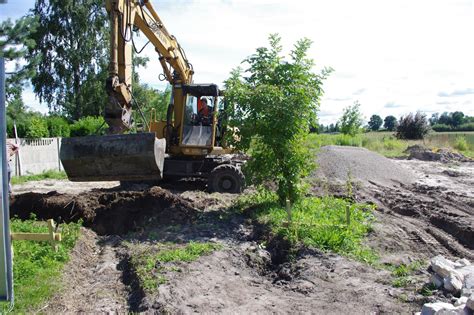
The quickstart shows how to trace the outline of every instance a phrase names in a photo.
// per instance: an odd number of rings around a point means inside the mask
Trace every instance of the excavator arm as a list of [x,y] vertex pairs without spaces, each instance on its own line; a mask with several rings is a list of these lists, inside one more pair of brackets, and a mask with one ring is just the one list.
[[132,62],[133,32],[138,29],[146,36],[150,43],[154,46],[163,69],[163,73],[167,81],[173,86],[177,84],[188,84],[192,83],[193,70],[191,65],[188,61],[183,50],[174,36],[169,33],[151,4],[148,0],[106,0],[106,6],[110,19],[110,51],[109,76],[106,82],[106,88],[109,98],[105,111],[105,119],[109,126],[109,133],[114,134],[120,133],[131,127],[132,95]]

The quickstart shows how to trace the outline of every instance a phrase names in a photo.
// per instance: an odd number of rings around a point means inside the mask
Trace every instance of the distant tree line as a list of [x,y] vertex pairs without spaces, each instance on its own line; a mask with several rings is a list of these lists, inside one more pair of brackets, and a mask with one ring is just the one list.
[[441,114],[437,113],[433,114],[429,120],[432,129],[439,132],[444,131],[474,131],[474,116],[466,116],[463,112],[459,111],[453,112],[445,112]]

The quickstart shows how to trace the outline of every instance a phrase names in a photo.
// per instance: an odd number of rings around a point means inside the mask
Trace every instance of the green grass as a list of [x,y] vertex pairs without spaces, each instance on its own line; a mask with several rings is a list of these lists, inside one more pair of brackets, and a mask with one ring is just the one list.
[[[378,259],[377,254],[371,249],[363,245],[364,238],[371,230],[371,224],[374,219],[372,212],[373,206],[365,204],[353,203],[344,199],[332,197],[307,197],[292,206],[292,220],[288,223],[288,215],[285,209],[278,204],[276,195],[266,191],[261,191],[252,195],[241,197],[236,206],[240,210],[252,209],[252,216],[261,223],[269,226],[273,234],[278,235],[289,241],[293,248],[303,245],[318,248],[324,251],[332,251],[373,265]],[[346,209],[350,210],[350,226],[346,220]]]
[[412,277],[413,274],[418,271],[424,267],[424,263],[421,261],[415,261],[409,264],[401,264],[397,266],[390,266],[389,268],[394,278],[392,281],[392,285],[395,287],[407,287],[413,282]]
[[134,244],[128,243],[127,245],[132,251],[130,262],[139,280],[141,286],[145,291],[154,292],[160,284],[166,283],[165,272],[170,271],[178,272],[182,270],[175,264],[181,262],[191,262],[196,260],[200,257],[223,247],[219,244],[213,243],[191,242],[183,246],[171,243],[159,244],[155,246],[146,246],[139,248]]
[[31,181],[37,181],[47,179],[67,179],[67,174],[63,171],[48,170],[40,174],[34,175],[16,176],[12,176],[11,180],[11,184],[13,185],[20,184]]
[[474,132],[433,132],[428,135],[422,140],[400,140],[395,137],[392,132],[369,132],[355,136],[351,136],[340,134],[313,134],[309,135],[308,140],[309,144],[317,147],[327,145],[337,145],[363,147],[381,154],[388,157],[399,157],[406,156],[405,150],[412,145],[421,144],[433,149],[443,148],[447,147],[460,152],[469,157],[474,158]]
[[[14,313],[29,313],[43,303],[61,288],[61,273],[65,264],[69,259],[69,254],[80,234],[80,223],[60,224],[62,236],[62,241],[59,245],[57,253],[53,250],[49,242],[21,241],[12,241],[14,254],[13,265],[15,306],[13,310]],[[10,227],[12,232],[25,232],[48,233],[46,222],[35,221],[34,217],[30,220],[22,221],[18,219],[12,219]],[[2,308],[4,312],[8,309],[8,305],[2,302]]]

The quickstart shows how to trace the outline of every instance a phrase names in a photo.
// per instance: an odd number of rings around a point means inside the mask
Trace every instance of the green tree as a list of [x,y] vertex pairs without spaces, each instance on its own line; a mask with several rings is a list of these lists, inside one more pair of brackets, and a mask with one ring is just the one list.
[[92,135],[103,135],[107,129],[107,124],[102,116],[96,117],[90,116],[86,116],[73,123],[70,127],[70,135],[73,137],[78,137]]
[[17,102],[20,101],[23,88],[29,81],[34,74],[34,68],[37,63],[37,59],[33,58],[29,58],[29,62],[25,65],[21,62],[26,56],[29,49],[35,48],[35,41],[30,36],[31,32],[36,30],[37,22],[35,17],[25,16],[13,22],[9,19],[0,23],[0,55],[4,57],[6,61],[15,62],[15,68],[13,72],[6,77],[6,101],[8,106],[13,101]]
[[374,115],[376,114],[372,115],[368,123],[369,129],[373,131],[377,131],[381,127],[383,123],[382,118],[378,115]]
[[34,116],[29,120],[29,124],[26,131],[26,138],[36,138],[49,137],[49,133],[47,123],[45,119],[43,117],[39,116]]
[[456,127],[462,124],[464,120],[464,116],[465,116],[463,112],[458,111],[451,113],[451,115],[452,126],[455,127]]
[[384,120],[384,128],[390,131],[395,131],[398,124],[397,118],[391,115],[387,116],[386,116]]
[[38,21],[38,27],[31,34],[31,38],[36,42],[36,46],[29,50],[28,57],[40,60],[36,67],[36,74],[32,80],[35,92],[41,101],[47,103],[51,111],[65,114],[71,119],[76,120],[87,115],[99,115],[104,107],[107,100],[104,84],[107,73],[107,63],[109,40],[107,14],[102,0],[36,0],[35,6],[32,12]]
[[232,71],[230,78],[225,82],[228,114],[230,126],[236,127],[236,134],[228,139],[239,149],[250,153],[251,157],[244,169],[251,182],[258,185],[270,181],[275,182],[278,186],[277,193],[282,204],[288,199],[293,202],[299,198],[304,190],[301,179],[312,170],[314,157],[310,154],[305,139],[309,131],[309,127],[316,124],[316,113],[322,93],[322,82],[332,69],[325,69],[319,74],[313,73],[314,61],[306,56],[311,43],[308,39],[301,39],[296,43],[288,61],[281,55],[280,37],[276,34],[269,36],[270,47],[258,48],[254,54],[244,60],[250,67],[244,72],[239,68]]
[[47,119],[46,119],[50,137],[69,137],[70,135],[70,127],[66,119],[60,116],[54,115],[47,117]]
[[347,134],[353,136],[360,132],[361,127],[363,122],[362,114],[360,110],[360,103],[356,100],[353,105],[349,106],[344,109],[343,114],[339,122],[340,126],[341,133]]

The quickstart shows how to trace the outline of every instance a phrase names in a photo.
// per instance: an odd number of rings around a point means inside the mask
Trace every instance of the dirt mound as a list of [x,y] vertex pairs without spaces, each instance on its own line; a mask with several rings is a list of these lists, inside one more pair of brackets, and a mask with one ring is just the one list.
[[379,154],[370,151],[364,148],[341,146],[327,146],[322,147],[317,157],[318,168],[315,175],[319,178],[324,178],[331,182],[336,181],[343,182],[347,181],[349,177],[353,180],[361,182],[363,184],[372,182],[380,185],[389,186],[396,184],[409,184],[413,182],[415,177],[410,171]]
[[434,151],[421,145],[414,145],[408,147],[405,152],[409,154],[409,159],[416,159],[424,161],[439,161],[444,163],[453,162],[469,162],[474,161],[460,153],[454,152],[448,149],[443,148],[436,151]]
[[39,219],[53,219],[65,222],[83,220],[86,227],[91,227],[100,235],[123,234],[153,220],[157,220],[161,224],[170,224],[190,222],[196,214],[196,210],[192,207],[191,203],[159,187],[154,187],[144,191],[134,191],[128,192],[124,191],[112,192],[93,191],[76,195],[62,194],[51,192],[46,194],[34,193],[27,193],[15,196],[12,201],[10,207],[11,216],[16,216],[22,219],[29,219],[32,213]]

